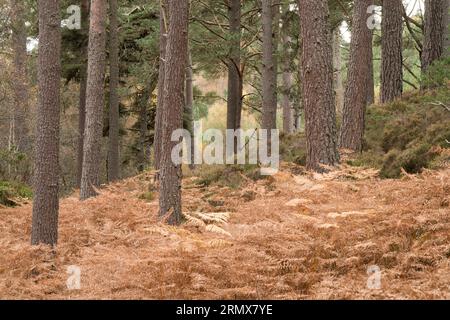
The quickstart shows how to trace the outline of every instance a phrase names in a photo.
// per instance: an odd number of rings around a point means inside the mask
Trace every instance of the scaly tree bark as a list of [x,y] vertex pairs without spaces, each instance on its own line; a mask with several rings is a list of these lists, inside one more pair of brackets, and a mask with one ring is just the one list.
[[301,72],[302,76],[302,96],[305,115],[307,146],[307,166],[308,170],[324,171],[324,165],[329,166],[335,165],[340,161],[337,149],[336,114],[334,102],[333,87],[332,43],[328,40],[331,38],[328,19],[329,13],[327,0],[299,0],[302,44]]
[[403,89],[403,66],[402,47],[403,21],[402,14],[404,9],[403,7],[402,0],[383,0],[383,7],[382,32],[382,53],[381,76],[381,102],[384,103],[390,102],[402,95]]
[[182,176],[181,165],[174,163],[171,158],[172,151],[178,142],[171,141],[171,136],[174,131],[182,128],[182,120],[184,105],[184,84],[187,61],[188,39],[188,0],[169,0],[169,8],[170,12],[165,71],[163,105],[165,106],[162,119],[164,123],[162,134],[162,144],[160,176],[160,216],[164,218],[169,224],[176,225],[180,223],[182,218],[181,199],[181,180]]
[[421,61],[422,59],[422,72],[426,72],[431,64],[435,61],[441,58],[444,52],[444,43],[445,35],[448,31],[446,29],[446,21],[448,5],[447,0],[425,0],[425,11],[424,34],[424,41]]
[[276,129],[277,99],[276,86],[277,88],[277,73],[274,52],[274,43],[273,20],[274,12],[272,6],[272,0],[262,0],[262,7],[263,45],[263,53],[262,87],[262,129],[268,129],[266,130]]
[[367,13],[367,8],[372,4],[372,0],[361,0],[355,2],[352,27],[352,35],[350,47],[350,57],[348,71],[348,78],[344,101],[343,117],[340,135],[340,147],[356,151],[362,151],[363,138],[365,123],[365,114],[367,102],[368,90],[367,82],[370,72],[370,61],[372,46],[371,40],[372,38],[372,31],[368,28],[367,23],[370,13]]
[[289,64],[287,61],[283,61],[283,68],[284,68],[282,77],[283,83],[282,101],[283,119],[283,131],[288,134],[293,133],[294,129],[294,110],[291,103],[290,92],[292,88],[293,83],[292,74],[289,69]]
[[103,125],[102,120],[104,101],[104,83],[105,71],[106,49],[106,32],[105,23],[107,15],[107,4],[106,0],[92,0],[91,5],[90,19],[89,42],[86,103],[86,125],[84,137],[84,150],[80,198],[84,200],[97,195],[95,188],[100,185],[101,148],[102,133]]
[[81,24],[83,40],[81,51],[82,53],[82,64],[80,68],[80,81],[79,104],[78,138],[77,167],[77,185],[80,189],[81,185],[83,157],[84,133],[85,129],[86,107],[87,73],[87,66],[88,44],[89,22],[89,7],[90,5],[89,0],[82,0],[81,5]]
[[185,79],[185,111],[184,126],[190,133],[191,138],[190,159],[190,168],[192,169],[195,167],[194,162],[195,157],[194,154],[195,147],[194,138],[194,78],[192,60],[192,56],[188,47],[187,59],[188,57]]
[[154,161],[155,169],[158,170],[160,169],[161,156],[162,148],[162,138],[163,122],[162,118],[164,109],[163,99],[164,101],[164,85],[166,58],[167,36],[169,20],[169,11],[168,0],[161,0],[160,3],[160,18],[159,16],[160,24],[159,47],[160,53],[158,82],[157,105],[155,121],[154,155]]
[[291,62],[292,64],[291,55],[291,38],[289,35],[289,25],[287,19],[287,15],[289,12],[289,4],[285,3],[282,7],[284,17],[280,34],[280,36],[282,47],[282,52],[283,52],[281,64],[282,64],[282,83],[281,100],[283,115],[283,132],[290,134],[294,132],[294,109],[292,104],[291,95],[290,93],[292,89],[293,83],[293,76],[291,68]]
[[342,73],[342,67],[341,36],[339,27],[333,30],[333,56],[334,78],[334,86],[335,96],[336,110],[338,115],[342,115],[344,96],[344,87]]
[[118,180],[120,177],[119,150],[119,100],[118,96],[119,76],[119,40],[118,15],[117,0],[110,0],[110,28],[109,33],[110,39],[109,43],[110,49],[109,55],[110,67],[110,81],[109,85],[110,89],[109,114],[109,137],[108,160],[108,181],[112,182]]
[[367,105],[372,105],[375,101],[375,86],[374,71],[374,67],[373,46],[373,30],[371,33],[370,45],[369,54],[369,70],[368,74],[367,91]]
[[227,128],[236,130],[236,129],[240,128],[241,120],[242,106],[243,84],[241,72],[241,0],[230,0],[228,3],[228,15],[230,27],[229,31],[230,33],[230,51],[229,60],[227,64],[228,72],[228,79],[227,112]]
[[444,9],[446,14],[445,15],[444,22],[445,20],[445,30],[444,49],[444,53],[445,57],[450,57],[450,0],[446,0],[446,8]]
[[13,115],[14,141],[12,141],[19,152],[27,152],[29,147],[29,137],[27,125],[27,116],[29,113],[28,107],[29,99],[27,72],[27,47],[26,49],[27,38],[24,13],[25,15],[24,0],[11,0],[10,2],[12,11],[11,16],[12,34],[11,34],[13,54],[13,82],[14,108]]
[[58,236],[59,188],[59,155],[60,87],[61,65],[60,56],[61,48],[60,11],[59,0],[38,0],[39,25],[38,70],[38,109],[36,123],[37,127],[35,145],[35,164],[34,191],[31,240],[32,245],[44,244],[56,245]]

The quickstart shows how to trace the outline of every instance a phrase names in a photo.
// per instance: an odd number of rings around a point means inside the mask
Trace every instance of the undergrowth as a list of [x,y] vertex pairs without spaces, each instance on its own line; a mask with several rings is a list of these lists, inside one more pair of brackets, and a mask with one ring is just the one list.
[[32,199],[32,193],[31,188],[27,186],[18,182],[0,181],[0,205],[10,206],[12,207],[17,205],[15,199],[19,198]]
[[403,98],[386,105],[374,105],[368,108],[367,114],[366,129],[363,153],[352,160],[347,161],[352,165],[377,167],[381,169],[381,176],[387,178],[395,178],[401,175],[402,169],[409,173],[420,173],[424,168],[437,169],[450,161],[450,112],[447,108],[450,103],[450,84],[433,90],[416,92],[407,94]]
[[208,186],[213,186],[228,187],[232,189],[238,189],[250,179],[254,181],[265,178],[260,173],[260,166],[247,164],[245,165],[204,165],[196,166],[195,170],[186,169],[184,173],[184,177],[195,177],[195,184],[207,187]]

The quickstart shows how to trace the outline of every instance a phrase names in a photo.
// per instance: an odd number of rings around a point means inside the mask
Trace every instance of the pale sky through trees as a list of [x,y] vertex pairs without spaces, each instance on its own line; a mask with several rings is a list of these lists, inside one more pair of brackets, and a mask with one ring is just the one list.
[[[409,16],[412,16],[418,14],[419,12],[423,12],[424,4],[424,0],[403,0],[403,3]],[[348,42],[350,42],[351,34],[352,33],[348,30],[348,26],[346,22],[343,22],[341,27],[341,31],[343,36],[343,39]],[[378,12],[381,15],[381,7],[379,7]],[[381,20],[381,16],[379,17]]]

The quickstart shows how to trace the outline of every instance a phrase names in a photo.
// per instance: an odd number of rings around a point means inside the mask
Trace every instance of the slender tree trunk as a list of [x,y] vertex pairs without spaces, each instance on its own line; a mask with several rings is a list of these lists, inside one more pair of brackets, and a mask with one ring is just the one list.
[[350,49],[350,56],[347,85],[344,101],[343,118],[340,135],[340,147],[356,151],[362,151],[363,138],[365,123],[365,114],[367,102],[368,90],[368,80],[370,72],[370,61],[372,45],[371,41],[372,37],[372,31],[368,28],[367,23],[370,13],[367,13],[367,8],[372,4],[372,0],[361,0],[355,2],[353,18],[353,25]]
[[262,113],[262,129],[276,129],[277,99],[276,91],[277,81],[277,73],[274,52],[274,45],[273,18],[274,12],[272,8],[272,0],[262,0],[262,14],[263,36],[263,54],[262,89],[263,100]]
[[119,77],[119,40],[118,36],[119,32],[118,23],[118,15],[117,0],[110,0],[110,42],[109,40],[110,51],[109,55],[110,61],[110,85],[109,126],[109,137],[108,160],[108,181],[112,182],[118,180],[120,177],[119,150],[119,99],[118,95]]
[[444,16],[445,26],[445,30],[444,49],[444,53],[445,57],[450,57],[450,0],[446,0],[445,16]]
[[290,96],[290,92],[292,88],[293,83],[292,78],[292,74],[289,69],[289,64],[286,60],[283,64],[284,69],[282,78],[283,82],[282,102],[283,114],[283,131],[288,134],[293,133],[294,122],[293,118],[294,114],[294,110],[292,106]]
[[283,115],[283,131],[288,134],[292,134],[294,131],[294,110],[291,97],[291,93],[293,85],[293,76],[291,68],[292,61],[292,57],[291,38],[288,33],[290,33],[287,15],[289,14],[289,3],[282,6],[283,16],[282,28],[280,33],[280,37],[282,46],[282,51],[283,53],[281,62],[282,64],[282,83],[281,100]]
[[171,141],[171,136],[174,131],[182,128],[182,118],[184,106],[184,83],[187,61],[188,39],[188,18],[189,0],[169,0],[170,12],[169,32],[167,42],[167,49],[164,86],[164,97],[163,103],[165,107],[163,114],[164,127],[162,133],[162,146],[160,176],[160,216],[164,218],[169,224],[176,225],[180,223],[182,218],[181,199],[181,180],[182,176],[181,165],[174,163],[171,158],[172,151],[178,142]]
[[367,105],[371,105],[375,103],[375,86],[374,71],[374,67],[373,46],[373,32],[372,30],[370,37],[369,59],[369,69],[367,87]]
[[13,75],[14,115],[13,117],[14,139],[13,143],[19,152],[27,152],[29,147],[27,120],[29,112],[28,108],[29,98],[27,71],[27,50],[26,46],[27,42],[27,38],[24,13],[25,15],[24,0],[10,0],[12,10],[11,14],[12,32],[11,36],[13,53]]
[[337,114],[342,116],[344,96],[344,89],[342,73],[342,61],[341,42],[341,38],[340,29],[336,28],[333,32],[333,55],[334,77],[335,99]]
[[194,107],[194,99],[193,70],[192,59],[191,54],[188,48],[188,58],[185,79],[186,80],[185,87],[185,123],[184,127],[190,132],[191,138],[190,155],[191,153],[190,162],[190,168],[193,169],[194,167],[194,152],[195,148],[194,141],[194,113],[193,115]]
[[91,5],[89,40],[88,64],[87,79],[86,108],[86,123],[84,145],[83,165],[80,198],[84,200],[97,195],[94,187],[99,187],[100,183],[101,151],[101,145],[103,124],[102,119],[104,103],[104,83],[105,71],[106,49],[106,32],[105,23],[107,15],[107,11],[106,0],[92,0]]
[[381,102],[384,103],[390,102],[402,95],[403,89],[403,60],[402,53],[403,17],[402,19],[403,7],[402,0],[383,0],[383,7],[382,34],[382,54],[381,77]]
[[148,83],[138,102],[137,100],[139,111],[139,151],[137,157],[137,167],[139,172],[143,172],[145,170],[147,161],[146,157],[147,157],[146,149],[148,128],[148,119],[147,108],[149,97],[149,85]]
[[154,151],[154,155],[155,169],[160,171],[160,167],[162,148],[163,115],[164,109],[164,89],[165,73],[166,57],[167,37],[169,22],[169,9],[168,0],[161,0],[160,3],[161,4],[160,9],[160,37],[159,42],[160,40],[159,48],[160,52],[159,67],[158,84],[157,105],[155,123]]
[[231,43],[230,54],[228,64],[228,84],[227,107],[227,128],[236,130],[236,129],[240,128],[242,107],[242,92],[243,88],[242,83],[242,78],[240,69],[241,65],[241,0],[230,0],[228,9]]
[[83,158],[84,132],[85,130],[86,108],[86,101],[87,79],[87,66],[88,44],[89,22],[89,0],[83,0],[81,3],[81,12],[82,18],[81,23],[83,40],[82,45],[81,51],[82,59],[81,57],[82,63],[80,69],[80,81],[79,104],[78,138],[77,163],[77,185],[80,189],[81,185]]
[[441,58],[444,52],[444,44],[445,34],[449,32],[445,29],[447,13],[446,13],[448,6],[448,0],[425,0],[425,11],[424,34],[424,42],[421,60],[422,60],[422,72],[425,73],[433,62]]
[[307,166],[309,170],[321,171],[325,169],[322,165],[333,166],[339,162],[339,157],[337,149],[336,124],[336,116],[333,93],[332,43],[328,40],[331,38],[328,17],[328,0],[299,0],[302,43],[302,78],[302,93],[305,115],[307,146]]
[[297,104],[294,108],[294,127],[296,132],[301,131],[302,117],[304,117],[303,94],[303,82],[302,61],[303,57],[302,53],[303,41],[301,27],[301,21],[299,22],[299,28],[298,47],[299,48],[297,53],[299,62],[297,73],[297,80],[298,78],[297,85],[298,85],[297,90],[298,91],[297,98]]
[[150,160],[150,146],[148,124],[148,108],[152,94],[156,87],[158,75],[153,73],[149,80],[146,81],[146,85],[143,92],[140,96],[136,101],[139,112],[139,146],[138,144],[139,151],[137,157],[137,167],[139,172],[143,172],[149,164]]
[[38,96],[37,128],[35,146],[35,166],[34,189],[31,243],[35,245],[42,244],[56,245],[58,237],[59,186],[59,143],[60,99],[60,83],[61,67],[60,54],[61,46],[60,13],[59,0],[38,0],[39,25],[38,82],[39,91]]

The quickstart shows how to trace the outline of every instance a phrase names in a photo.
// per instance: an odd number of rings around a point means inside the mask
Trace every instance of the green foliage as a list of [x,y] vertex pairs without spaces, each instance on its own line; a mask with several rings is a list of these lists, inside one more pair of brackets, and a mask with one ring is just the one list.
[[20,181],[24,181],[28,180],[29,176],[30,161],[25,153],[17,152],[13,147],[12,150],[4,149],[0,149],[0,179],[6,179],[10,180],[12,179]]
[[289,135],[282,134],[280,137],[280,152],[281,160],[288,162],[292,162],[302,166],[306,165],[306,138],[304,133],[299,132],[295,134]]
[[16,182],[0,181],[0,204],[8,206],[16,206],[15,198],[21,198],[32,199],[32,193],[31,189],[27,186],[23,184]]
[[450,136],[450,112],[439,103],[450,104],[450,88],[444,86],[435,90],[424,92],[418,92],[407,95],[402,99],[386,105],[368,107],[365,140],[365,151],[356,159],[349,161],[350,164],[360,166],[372,166],[380,168],[382,177],[391,178],[400,177],[402,167],[407,173],[418,173],[424,168],[434,168],[439,163],[449,160]]
[[422,83],[424,87],[431,87],[442,86],[446,84],[450,79],[450,57],[443,59],[434,62],[429,68],[424,76],[423,75]]
[[260,170],[259,166],[246,164],[248,165],[209,165],[197,166],[190,174],[197,177],[195,183],[204,187],[215,185],[223,187],[228,187],[232,189],[239,189],[246,180],[250,179],[256,181],[265,177],[260,175]]

